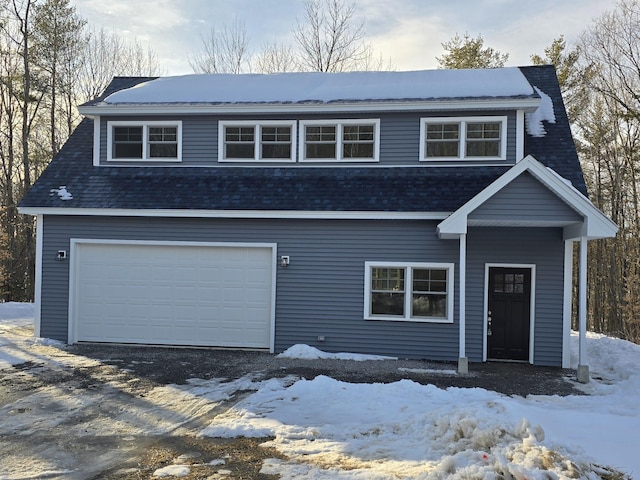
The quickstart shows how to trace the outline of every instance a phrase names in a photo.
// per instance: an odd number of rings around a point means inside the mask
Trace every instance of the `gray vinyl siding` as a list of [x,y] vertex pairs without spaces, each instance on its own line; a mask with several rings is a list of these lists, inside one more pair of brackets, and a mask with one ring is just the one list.
[[574,210],[529,173],[525,172],[515,179],[476,209],[469,216],[469,220],[504,220],[508,221],[519,220],[570,222],[580,222],[584,219]]
[[[562,362],[564,247],[560,228],[496,228],[478,227],[469,229],[467,236],[467,290],[466,313],[467,328],[466,332],[467,354],[471,361],[481,361],[484,330],[484,319],[485,297],[484,288],[486,264],[535,264],[535,318],[534,365],[561,366]],[[482,287],[473,289],[472,285]]]
[[[418,112],[388,113],[369,112],[360,114],[345,113],[325,114],[268,115],[249,115],[200,115],[173,117],[102,117],[100,135],[100,164],[113,166],[150,165],[173,166],[211,166],[215,165],[248,166],[274,165],[278,166],[315,165],[334,167],[344,164],[363,166],[450,165],[481,165],[483,161],[419,162],[420,134],[420,119],[426,117],[458,116],[463,117],[477,117],[479,113],[470,111],[453,112]],[[307,161],[295,164],[278,162],[248,162],[218,163],[218,121],[253,120],[257,122],[268,120],[282,120],[355,119],[353,118],[380,119],[380,162],[340,162],[340,164]],[[178,163],[154,162],[150,161],[138,162],[106,161],[107,141],[107,121],[132,121],[158,120],[175,121],[182,121],[182,162]],[[513,164],[516,160],[516,112],[499,111],[490,115],[507,116],[507,162],[491,161],[490,164]],[[297,138],[294,147],[297,153],[296,158],[300,158]],[[302,134],[298,123],[298,137]]]
[[[176,241],[277,243],[277,255],[290,255],[290,265],[285,268],[278,266],[276,273],[276,307],[275,348],[278,353],[294,344],[303,343],[334,352],[344,351],[436,360],[453,361],[458,358],[458,277],[458,240],[439,240],[436,234],[437,222],[425,221],[192,219],[44,216],[43,249],[41,336],[67,341],[69,270],[69,261],[55,261],[57,250],[70,250],[70,238]],[[564,251],[560,229],[470,228],[467,239],[467,355],[471,362],[483,361],[484,283],[485,263],[536,264],[536,335],[534,364],[561,366],[562,355],[562,288]],[[454,323],[449,324],[396,321],[364,320],[364,284],[365,262],[445,262],[454,264]],[[319,343],[317,336],[324,336],[326,340]]]
[[[278,243],[278,255],[289,255],[292,261],[287,268],[277,267],[276,332],[275,351],[281,351],[296,343],[311,344],[328,351],[347,351],[441,360],[455,360],[458,354],[458,323],[448,324],[380,321],[364,320],[364,270],[366,261],[431,262],[457,262],[457,242],[442,242],[436,238],[434,222],[378,221],[256,220],[64,217],[47,216],[44,220],[42,314],[41,335],[67,341],[69,262],[57,262],[54,255],[57,250],[69,248],[71,238],[126,239],[172,241],[233,242]],[[327,340],[321,344],[316,340],[320,334]]]

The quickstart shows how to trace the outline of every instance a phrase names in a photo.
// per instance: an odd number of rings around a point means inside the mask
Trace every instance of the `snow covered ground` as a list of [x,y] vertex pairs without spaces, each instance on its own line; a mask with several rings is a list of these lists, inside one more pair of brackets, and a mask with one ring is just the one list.
[[[580,388],[588,395],[511,397],[482,389],[449,388],[445,390],[407,380],[389,384],[350,384],[322,376],[309,380],[293,378],[263,379],[244,378],[233,381],[193,379],[186,385],[169,385],[146,392],[143,400],[133,397],[113,397],[106,406],[100,397],[105,392],[87,390],[65,391],[49,387],[0,407],[0,436],[22,435],[64,427],[67,436],[171,434],[188,430],[190,418],[210,413],[206,426],[190,433],[200,437],[274,437],[266,445],[274,447],[287,459],[267,459],[261,472],[280,475],[282,479],[350,479],[501,478],[532,479],[563,478],[598,478],[598,466],[614,467],[633,477],[640,477],[640,345],[590,333],[587,343],[592,382]],[[100,362],[69,354],[61,344],[25,336],[24,331],[33,323],[31,304],[0,304],[0,378],[26,382],[24,373],[11,367],[26,362],[77,366]],[[58,464],[43,451],[39,461],[25,462],[5,458],[0,467],[0,479],[35,478],[45,475],[49,478],[72,478],[73,465]],[[218,415],[216,407],[236,390],[256,391]],[[177,464],[155,471],[156,477],[188,477],[189,464]],[[308,358],[332,355],[299,345],[287,355]],[[77,417],[91,407],[107,409],[84,420]],[[217,475],[225,476],[224,459]],[[50,404],[55,404],[55,415],[51,414]]]

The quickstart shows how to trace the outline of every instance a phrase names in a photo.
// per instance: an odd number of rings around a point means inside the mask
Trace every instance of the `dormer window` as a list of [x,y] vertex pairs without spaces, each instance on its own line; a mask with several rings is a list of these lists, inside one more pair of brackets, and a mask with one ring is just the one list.
[[420,161],[463,160],[506,160],[506,117],[485,117],[463,118],[448,117],[446,118],[421,118]]
[[218,157],[220,162],[274,161],[279,162],[288,162],[295,161],[295,148],[293,148],[296,128],[294,121],[267,121],[258,123],[254,121],[224,122],[219,123],[219,146]]
[[150,121],[144,122],[116,121],[108,122],[107,139],[107,161],[181,161],[181,122],[163,122]]
[[323,120],[301,121],[301,135],[299,148],[301,153],[301,161],[317,161],[328,162],[333,161],[348,162],[379,161],[379,145],[380,123],[379,119],[350,119],[348,120]]

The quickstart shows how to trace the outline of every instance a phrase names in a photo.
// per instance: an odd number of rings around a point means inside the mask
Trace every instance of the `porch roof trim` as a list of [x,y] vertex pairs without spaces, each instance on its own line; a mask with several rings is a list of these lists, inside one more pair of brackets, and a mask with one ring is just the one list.
[[529,155],[519,162],[488,186],[438,224],[437,230],[440,239],[456,239],[467,232],[470,214],[523,173],[528,172],[573,209],[583,218],[582,222],[567,222],[566,224],[538,223],[527,224],[516,220],[503,220],[497,219],[493,224],[497,226],[563,227],[563,240],[575,240],[583,237],[588,239],[607,238],[614,237],[619,228],[587,198],[556,172]]

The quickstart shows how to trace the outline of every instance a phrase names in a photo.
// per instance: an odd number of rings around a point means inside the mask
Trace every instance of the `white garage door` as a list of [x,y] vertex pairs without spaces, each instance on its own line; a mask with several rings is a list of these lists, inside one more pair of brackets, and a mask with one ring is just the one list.
[[235,246],[79,243],[75,243],[72,288],[74,293],[71,316],[72,342],[83,341],[178,345],[267,348],[272,348],[273,256],[272,246]]

